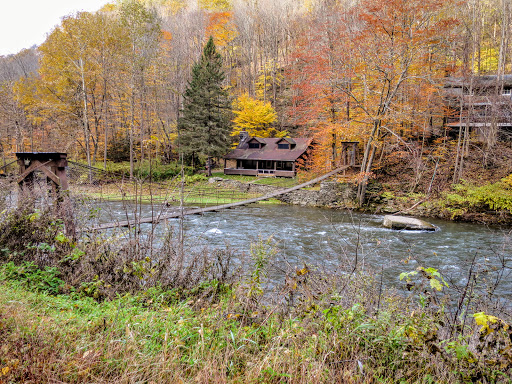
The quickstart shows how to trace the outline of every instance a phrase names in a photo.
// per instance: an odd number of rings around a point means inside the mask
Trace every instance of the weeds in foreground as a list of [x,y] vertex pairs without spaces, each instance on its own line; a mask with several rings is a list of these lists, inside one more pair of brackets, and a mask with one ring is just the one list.
[[[296,270],[297,286],[290,286],[283,294],[296,294],[296,305],[259,303],[256,313],[245,316],[246,298],[238,296],[237,283],[232,287],[214,282],[198,286],[196,292],[182,292],[157,288],[100,302],[76,293],[68,295],[50,295],[27,290],[22,280],[9,280],[3,267],[1,276],[0,307],[0,378],[6,382],[114,382],[287,383],[336,382],[510,382],[510,330],[509,322],[482,314],[472,327],[472,337],[447,339],[442,337],[443,326],[440,314],[422,308],[415,300],[386,291],[379,305],[375,292],[378,288],[371,277],[355,274],[351,276],[326,277],[312,271]],[[200,291],[217,291],[219,301],[210,302],[201,297]],[[316,284],[326,290],[321,294],[311,287]],[[476,346],[469,342],[472,338],[478,340]]]
[[191,289],[205,282],[216,280],[224,284],[229,283],[237,272],[232,266],[233,251],[228,248],[211,250],[206,247],[180,245],[181,240],[171,228],[156,246],[154,235],[142,236],[135,227],[132,231],[105,236],[101,234],[85,237],[79,241],[67,236],[63,221],[53,207],[34,209],[34,202],[27,200],[20,203],[17,209],[5,210],[0,217],[0,263],[10,266],[23,266],[24,270],[31,271],[35,268],[45,273],[53,270],[64,283],[58,287],[60,293],[71,293],[76,291],[99,300],[114,298],[117,294],[132,293],[158,286],[164,289]]
[[[283,284],[271,287],[267,271],[277,250],[271,239],[263,239],[252,246],[250,266],[242,276],[234,278],[233,251],[190,250],[185,258],[171,231],[158,249],[154,249],[140,237],[94,237],[77,243],[63,234],[62,225],[49,211],[34,211],[28,208],[3,215],[0,225],[2,252],[0,258],[0,382],[133,383],[137,382],[262,383],[478,382],[508,383],[512,374],[512,331],[509,318],[497,313],[482,312],[475,293],[472,273],[460,297],[448,297],[449,283],[433,268],[422,268],[401,274],[408,290],[403,293],[384,288],[375,276],[361,273],[351,264],[336,274],[330,274],[309,265],[287,270]],[[24,235],[22,244],[10,238]]]

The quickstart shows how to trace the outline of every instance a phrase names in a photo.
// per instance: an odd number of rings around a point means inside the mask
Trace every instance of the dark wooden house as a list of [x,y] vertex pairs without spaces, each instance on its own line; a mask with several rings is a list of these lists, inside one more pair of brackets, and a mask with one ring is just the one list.
[[[224,158],[224,174],[229,175],[277,176],[280,177],[294,177],[296,174],[297,162],[307,157],[310,151],[312,139],[304,138],[267,138],[249,137],[245,131],[240,134],[240,142],[237,148],[228,153]],[[232,165],[228,168],[228,162]]]

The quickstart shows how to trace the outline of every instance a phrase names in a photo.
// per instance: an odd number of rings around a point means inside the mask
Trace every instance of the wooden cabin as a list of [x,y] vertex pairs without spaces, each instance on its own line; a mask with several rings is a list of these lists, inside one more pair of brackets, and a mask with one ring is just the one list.
[[[308,138],[269,138],[249,137],[246,132],[241,132],[239,145],[224,157],[224,174],[229,175],[273,176],[282,177],[294,177],[296,174],[297,162],[302,159],[306,158],[310,152],[312,139]],[[228,168],[228,162],[232,165]]]

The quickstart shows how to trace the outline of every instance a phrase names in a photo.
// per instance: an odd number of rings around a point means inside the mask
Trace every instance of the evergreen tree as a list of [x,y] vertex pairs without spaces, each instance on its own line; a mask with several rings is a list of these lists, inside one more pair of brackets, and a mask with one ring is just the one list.
[[184,106],[178,124],[180,149],[185,156],[194,158],[198,156],[207,157],[208,175],[211,176],[211,159],[225,154],[230,146],[231,121],[229,115],[231,108],[226,90],[221,87],[224,79],[224,73],[222,69],[222,56],[217,52],[211,36],[203,51],[201,58],[193,67],[192,76],[184,95]]

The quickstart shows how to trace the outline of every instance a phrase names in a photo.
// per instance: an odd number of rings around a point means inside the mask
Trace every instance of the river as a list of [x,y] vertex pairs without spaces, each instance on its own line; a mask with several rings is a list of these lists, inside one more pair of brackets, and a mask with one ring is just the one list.
[[[399,285],[399,273],[415,270],[418,266],[437,268],[451,284],[463,284],[466,279],[471,261],[475,258],[478,271],[491,271],[505,267],[497,294],[512,303],[512,270],[511,229],[490,228],[476,224],[428,220],[439,228],[436,232],[398,231],[382,228],[383,216],[355,213],[346,211],[287,205],[272,205],[256,204],[250,206],[210,213],[200,216],[186,216],[184,220],[185,231],[188,238],[200,241],[213,247],[223,247],[227,245],[245,252],[259,238],[268,239],[271,235],[278,249],[276,260],[277,265],[288,263],[300,269],[305,263],[329,271],[334,271],[340,266],[352,266],[356,262],[361,270],[371,270],[382,274],[385,284]],[[121,202],[108,202],[102,207],[100,221],[125,220],[127,208]],[[141,218],[151,216],[151,206],[142,204]],[[156,229],[157,234],[162,233],[166,225],[159,224]],[[177,225],[177,219],[171,219],[167,225]],[[497,276],[494,272],[486,277],[492,279]],[[150,225],[142,227],[148,231]]]

